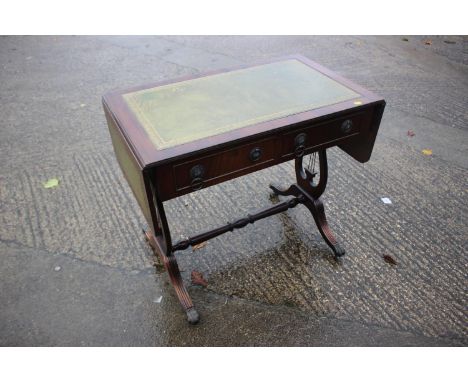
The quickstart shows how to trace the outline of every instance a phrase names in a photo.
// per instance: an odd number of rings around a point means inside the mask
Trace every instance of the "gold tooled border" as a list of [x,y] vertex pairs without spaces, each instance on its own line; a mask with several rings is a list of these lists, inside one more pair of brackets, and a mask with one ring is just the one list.
[[[264,115],[239,122],[225,125],[210,131],[208,134],[204,133],[196,134],[184,139],[182,138],[175,140],[165,141],[157,132],[157,130],[151,121],[146,118],[144,113],[139,104],[135,98],[139,95],[153,91],[155,87],[125,94],[122,95],[127,104],[135,115],[157,149],[164,149],[205,138],[217,135],[261,122],[266,122],[278,118],[290,116],[299,113],[315,109],[326,105],[327,106],[354,99],[362,96],[341,83],[334,81],[339,85],[347,89],[355,95],[338,97],[333,104],[328,104],[324,102],[320,103],[307,104],[284,110],[275,113]],[[189,80],[169,84],[156,87],[157,89],[170,88],[183,84],[199,81],[207,77],[200,77]],[[228,75],[237,72],[258,69],[258,65],[247,68],[213,75],[212,77]],[[261,66],[273,65],[290,61],[296,61],[308,66],[297,59],[292,59],[266,64]],[[326,77],[331,78],[322,73]]]

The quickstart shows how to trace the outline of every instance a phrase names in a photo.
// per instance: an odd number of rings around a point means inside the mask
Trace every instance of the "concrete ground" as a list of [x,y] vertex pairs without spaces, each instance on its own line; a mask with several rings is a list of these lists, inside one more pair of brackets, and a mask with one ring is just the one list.
[[[355,37],[0,37],[0,346],[72,346],[292,345],[459,346],[468,344],[466,283],[467,275],[468,62],[466,38],[456,37]],[[165,273],[160,270],[140,231],[145,222],[115,160],[101,105],[101,95],[110,90],[295,53],[303,54],[385,97],[387,106],[371,161],[359,164],[336,148],[329,151],[330,178],[324,200],[332,228],[348,254],[337,264],[303,206],[210,241],[204,248],[177,253],[186,283],[202,318],[197,327],[188,325]],[[293,180],[293,163],[282,164],[166,203],[174,238],[192,234],[273,203],[267,187],[270,181],[286,185]],[[190,271],[199,270],[208,281],[208,288],[190,285]],[[44,189],[43,182],[56,176],[60,182],[57,188]],[[393,256],[397,265],[385,263],[383,255]],[[391,198],[393,205],[382,204],[381,197]],[[432,156],[423,155],[422,149],[432,149]]]

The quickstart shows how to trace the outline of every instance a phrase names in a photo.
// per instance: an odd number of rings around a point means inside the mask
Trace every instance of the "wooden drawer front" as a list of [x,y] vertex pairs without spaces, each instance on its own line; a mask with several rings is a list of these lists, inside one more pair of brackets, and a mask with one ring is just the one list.
[[275,160],[276,155],[275,144],[275,137],[266,139],[223,151],[222,152],[187,161],[173,166],[176,191],[180,191],[189,188],[193,190],[197,190],[205,185],[210,185],[216,183],[218,179],[226,176],[252,168],[252,171],[256,167]]
[[370,122],[369,113],[365,111],[357,113],[330,121],[309,126],[283,135],[282,153],[282,157],[294,157],[296,150],[301,151],[297,148],[302,141],[304,152],[318,146],[324,146],[338,144],[338,141],[358,134],[366,129]]

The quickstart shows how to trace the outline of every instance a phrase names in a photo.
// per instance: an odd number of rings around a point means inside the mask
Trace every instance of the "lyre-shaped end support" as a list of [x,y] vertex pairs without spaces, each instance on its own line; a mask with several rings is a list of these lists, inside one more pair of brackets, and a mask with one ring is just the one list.
[[314,179],[317,174],[311,172],[307,169],[303,167],[303,155],[296,157],[295,164],[295,168],[297,184],[293,184],[287,189],[282,189],[270,184],[270,187],[276,195],[301,197],[301,203],[305,205],[310,211],[323,238],[332,250],[336,258],[342,257],[346,252],[338,243],[328,224],[325,213],[323,203],[320,198],[326,187],[328,175],[328,170],[327,159],[325,150],[318,151],[319,159],[319,180],[317,184],[314,184]]
[[307,169],[303,167],[303,156],[296,157],[295,164],[295,168],[297,184],[305,191],[315,199],[319,198],[323,193],[326,187],[328,176],[328,169],[326,151],[322,150],[318,152],[319,160],[319,180],[317,184],[314,184],[314,180],[317,174],[311,172]]

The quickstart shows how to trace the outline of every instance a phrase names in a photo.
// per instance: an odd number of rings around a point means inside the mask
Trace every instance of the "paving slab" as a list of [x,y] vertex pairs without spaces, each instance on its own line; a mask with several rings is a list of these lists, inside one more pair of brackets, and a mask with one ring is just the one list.
[[186,324],[185,315],[174,301],[176,297],[170,288],[167,276],[152,272],[123,272],[114,268],[78,260],[66,254],[52,254],[39,250],[26,248],[13,244],[6,245],[2,243],[0,247],[4,256],[0,257],[0,268],[3,274],[14,273],[16,278],[2,278],[0,296],[3,306],[0,312],[0,346],[315,346],[346,346],[350,345],[373,346],[450,346],[453,342],[390,329],[365,325],[351,321],[312,316],[293,308],[263,304],[203,291],[197,287],[191,287],[190,291],[199,307],[204,319],[196,326]]

